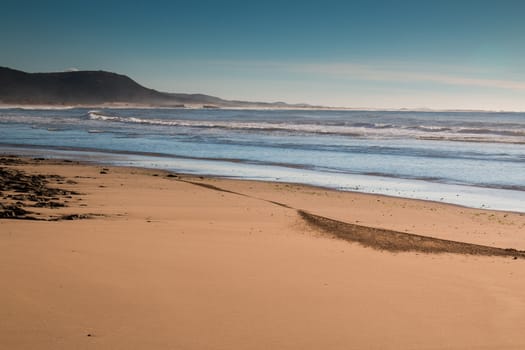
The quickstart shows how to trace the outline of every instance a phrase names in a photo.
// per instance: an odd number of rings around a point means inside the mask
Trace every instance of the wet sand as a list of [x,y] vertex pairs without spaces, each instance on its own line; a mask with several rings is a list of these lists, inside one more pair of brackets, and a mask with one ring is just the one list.
[[[10,212],[0,219],[0,311],[0,348],[13,349],[274,349],[525,349],[525,258],[525,218],[524,214],[478,210],[436,203],[342,192],[297,185],[194,177],[144,169],[105,167],[58,161],[5,158],[0,164],[4,173],[0,199],[3,212]],[[390,249],[395,242],[404,242],[401,248]]]

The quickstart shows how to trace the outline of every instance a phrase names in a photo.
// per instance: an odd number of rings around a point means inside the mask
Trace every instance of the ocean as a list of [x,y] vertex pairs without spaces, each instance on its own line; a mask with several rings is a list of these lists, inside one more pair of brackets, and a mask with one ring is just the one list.
[[91,161],[113,165],[126,165],[163,169],[185,173],[316,185],[344,191],[355,191],[451,203],[470,207],[525,212],[525,113],[385,111],[188,109],[0,109],[0,152]]

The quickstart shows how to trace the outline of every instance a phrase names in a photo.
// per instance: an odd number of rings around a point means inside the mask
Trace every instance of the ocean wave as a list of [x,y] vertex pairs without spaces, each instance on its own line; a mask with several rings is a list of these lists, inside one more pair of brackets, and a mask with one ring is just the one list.
[[335,122],[308,123],[263,121],[201,120],[165,119],[142,118],[129,116],[107,115],[99,111],[90,111],[86,114],[90,120],[112,122],[162,126],[210,129],[222,129],[252,132],[287,132],[293,134],[325,134],[356,137],[424,139],[429,140],[508,143],[525,143],[525,130],[521,128],[512,129],[508,127],[499,126],[479,128],[460,126],[426,125],[396,125],[387,123],[345,122]]
[[355,131],[350,131],[347,127],[340,125],[304,124],[276,123],[264,122],[254,122],[222,121],[184,120],[176,119],[146,119],[133,117],[111,116],[105,115],[95,111],[91,111],[87,114],[91,120],[105,121],[125,123],[130,123],[165,126],[201,128],[215,128],[235,130],[275,131],[284,131],[329,134],[338,134],[359,136],[363,134]]
[[453,129],[449,127],[436,126],[432,126],[418,125],[420,126],[410,127],[409,128],[409,129],[418,130],[426,132],[433,132],[431,133],[440,132],[448,132],[453,131]]
[[475,128],[459,128],[459,132],[461,133],[470,134],[492,134],[506,136],[525,136],[525,130],[521,129],[513,130],[515,129],[503,129],[505,128],[497,129]]

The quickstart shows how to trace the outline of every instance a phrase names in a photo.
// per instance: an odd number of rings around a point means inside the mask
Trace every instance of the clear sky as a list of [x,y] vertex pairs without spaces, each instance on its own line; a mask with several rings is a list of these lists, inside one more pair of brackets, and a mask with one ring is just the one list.
[[383,108],[451,108],[505,110],[525,110],[525,0],[449,0],[289,1],[230,1],[226,0],[120,1],[46,1],[0,0],[0,65],[31,72],[60,71],[71,69],[112,71],[128,75],[142,84],[155,89],[172,92],[199,92],[231,99],[298,102],[337,106]]

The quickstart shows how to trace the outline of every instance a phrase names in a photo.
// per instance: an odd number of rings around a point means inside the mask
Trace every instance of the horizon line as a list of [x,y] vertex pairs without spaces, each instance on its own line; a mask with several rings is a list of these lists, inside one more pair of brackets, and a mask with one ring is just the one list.
[[[103,72],[124,76],[145,88],[155,90],[162,93],[175,94],[200,95],[205,95],[221,99],[228,102],[240,102],[274,104],[284,104],[287,106],[279,107],[223,107],[217,106],[221,109],[244,109],[263,110],[274,109],[321,110],[376,111],[396,111],[419,112],[456,112],[503,113],[525,113],[525,110],[497,109],[459,108],[446,108],[420,107],[357,107],[330,105],[324,105],[314,104],[307,102],[292,103],[285,100],[269,101],[258,100],[255,98],[246,100],[241,98],[225,98],[207,93],[203,92],[178,92],[158,90],[144,85],[128,75],[103,69],[86,69],[68,68],[64,70],[30,72],[23,70],[0,65],[0,68],[22,72],[28,74],[49,74],[64,73]],[[66,106],[52,105],[33,105],[15,104],[17,105],[3,104],[0,100],[0,109],[9,109],[13,108],[34,109],[44,108],[49,109],[95,108],[137,108],[152,109],[157,108],[168,109],[171,107],[155,106],[150,106],[130,103],[128,106],[119,106],[117,101],[113,107],[110,102],[106,105],[70,105]],[[192,108],[201,104],[194,104]],[[192,104],[187,105],[192,106]]]

